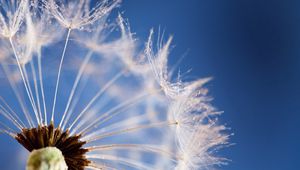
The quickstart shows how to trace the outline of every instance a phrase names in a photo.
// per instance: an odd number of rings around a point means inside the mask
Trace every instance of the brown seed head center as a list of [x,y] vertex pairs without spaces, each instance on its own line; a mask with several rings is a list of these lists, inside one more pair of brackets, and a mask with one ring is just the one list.
[[29,151],[31,151],[47,147],[55,147],[61,150],[64,156],[67,165],[69,170],[84,170],[84,167],[88,165],[90,161],[86,159],[85,154],[88,150],[83,148],[83,145],[87,142],[79,140],[82,135],[76,135],[70,136],[69,130],[63,131],[59,128],[54,128],[54,124],[52,123],[48,126],[40,126],[36,128],[27,129],[23,129],[21,133],[18,133],[15,139],[21,144]]

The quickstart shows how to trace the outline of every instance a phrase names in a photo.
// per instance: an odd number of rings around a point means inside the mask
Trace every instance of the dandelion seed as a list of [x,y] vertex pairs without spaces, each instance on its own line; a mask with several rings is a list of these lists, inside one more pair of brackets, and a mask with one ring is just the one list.
[[51,0],[47,0],[49,1],[43,1],[45,5],[45,8],[49,10],[49,11],[58,21],[60,23],[65,27],[71,29],[80,29],[85,26],[92,24],[99,19],[105,16],[106,15],[114,8],[119,4],[119,0],[104,0],[99,2],[93,7],[91,7],[91,3],[90,0],[68,1],[63,0],[59,1]]
[[5,11],[4,12],[0,14],[0,30],[1,36],[8,38],[10,38],[14,36],[17,33],[21,26],[25,17],[25,14],[28,7],[28,0],[16,0],[8,1],[2,0],[0,5],[1,11]]
[[[0,31],[2,38],[0,42],[0,50],[1,74],[6,76],[4,83],[6,88],[0,89],[0,131],[12,137],[30,153],[26,168],[30,170],[43,169],[68,169],[72,170],[95,169],[176,169],[180,170],[193,169],[207,169],[224,163],[225,159],[215,156],[215,150],[227,144],[229,136],[224,133],[226,127],[218,124],[217,118],[221,113],[209,104],[211,99],[207,95],[208,90],[203,87],[211,78],[197,80],[190,82],[181,81],[180,75],[175,81],[168,68],[168,59],[172,40],[172,36],[165,42],[162,35],[158,35],[157,46],[154,48],[154,30],[150,31],[149,39],[142,50],[138,45],[139,41],[130,30],[128,23],[120,14],[115,21],[109,24],[107,20],[109,13],[119,4],[118,0],[110,0],[99,1],[94,7],[90,0],[66,1],[45,0],[41,1],[34,0],[30,1],[22,0],[1,3],[0,26]],[[90,25],[94,29],[87,29]]]

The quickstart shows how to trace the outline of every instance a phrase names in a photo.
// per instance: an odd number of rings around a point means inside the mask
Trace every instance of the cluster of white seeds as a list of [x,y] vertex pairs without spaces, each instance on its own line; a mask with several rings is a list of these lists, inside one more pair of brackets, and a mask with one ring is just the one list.
[[[0,90],[0,99],[1,131],[15,138],[22,130],[46,126],[52,123],[63,132],[68,131],[71,135],[80,135],[80,141],[86,142],[83,148],[89,151],[84,155],[90,162],[84,169],[172,169],[185,170],[208,169],[224,163],[224,159],[215,156],[216,149],[226,145],[230,135],[224,134],[225,127],[218,124],[217,117],[221,114],[210,103],[210,99],[207,95],[207,89],[203,87],[209,78],[196,80],[189,82],[183,81],[181,75],[174,78],[174,68],[168,69],[168,59],[172,37],[165,40],[163,36],[159,35],[155,37],[152,29],[146,43],[142,43],[130,30],[128,22],[119,14],[117,18],[113,19],[109,17],[110,12],[121,4],[119,0],[103,0],[99,1],[85,0],[13,0],[9,1],[0,0],[0,62],[2,67],[0,74],[7,76],[3,80],[3,85],[12,92]],[[27,169],[34,170],[39,169],[43,170],[66,169],[66,165],[61,152],[57,149],[44,149],[33,151],[28,162]]]

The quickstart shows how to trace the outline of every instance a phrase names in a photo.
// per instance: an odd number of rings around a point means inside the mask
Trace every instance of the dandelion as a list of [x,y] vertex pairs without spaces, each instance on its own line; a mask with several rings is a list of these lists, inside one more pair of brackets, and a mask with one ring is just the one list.
[[154,30],[150,31],[149,38],[143,49],[139,45],[139,41],[131,31],[128,22],[120,15],[111,23],[107,21],[108,15],[119,4],[119,0],[104,0],[95,4],[88,0],[68,1],[43,0],[21,1],[14,0],[10,2],[2,2],[0,31],[2,36],[0,43],[1,78],[6,89],[0,88],[0,131],[12,137],[30,153],[27,162],[26,170],[61,170],[68,169],[72,170],[95,169],[176,169],[180,170],[193,169],[209,169],[227,162],[224,158],[216,156],[216,150],[227,145],[229,135],[225,134],[226,127],[218,124],[217,117],[221,114],[210,103],[210,99],[204,86],[211,78],[197,80],[190,82],[182,81],[180,75],[174,80],[173,71],[168,69],[168,59],[172,37],[164,41],[164,37],[159,35],[157,41],[154,40]]

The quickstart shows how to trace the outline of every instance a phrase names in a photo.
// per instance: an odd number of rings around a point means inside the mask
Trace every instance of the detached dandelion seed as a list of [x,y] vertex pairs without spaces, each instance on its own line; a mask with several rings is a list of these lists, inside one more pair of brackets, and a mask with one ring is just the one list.
[[50,170],[117,169],[143,169],[147,170],[170,169],[186,170],[203,169],[209,169],[226,163],[226,159],[216,156],[215,151],[220,148],[226,146],[229,136],[225,133],[226,127],[218,124],[217,117],[221,114],[210,103],[210,99],[207,94],[207,89],[203,87],[211,78],[195,80],[191,82],[182,81],[180,75],[175,81],[168,68],[168,58],[172,41],[172,37],[166,40],[159,34],[155,42],[154,30],[150,31],[149,38],[143,49],[139,45],[139,41],[130,30],[129,23],[119,14],[117,18],[109,23],[107,19],[111,11],[121,4],[119,0],[106,0],[94,2],[89,0],[68,1],[64,0],[19,0],[1,1],[0,24],[0,48],[1,78],[6,90],[0,89],[0,132],[9,135],[30,152],[26,170]]

